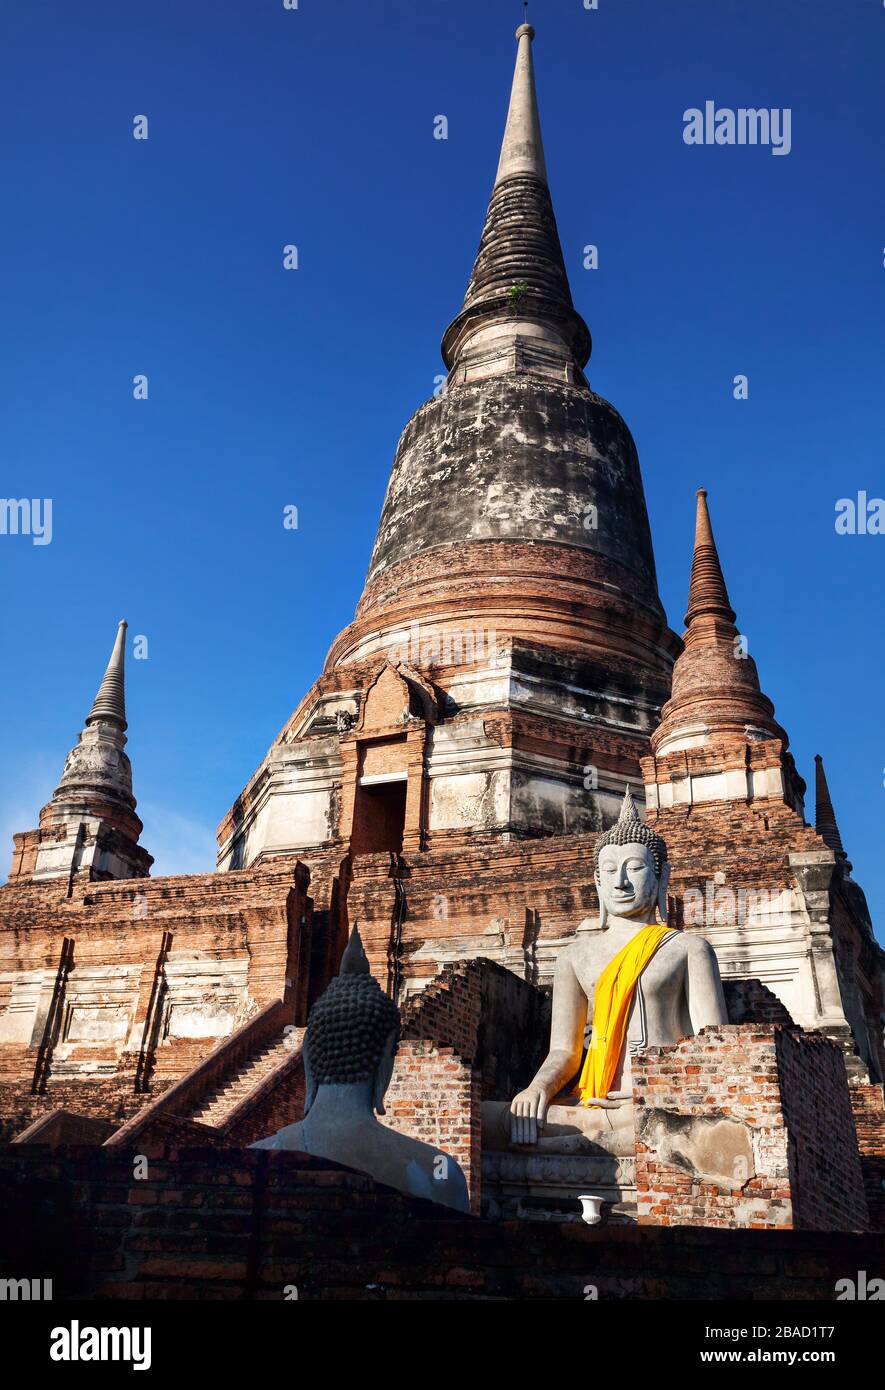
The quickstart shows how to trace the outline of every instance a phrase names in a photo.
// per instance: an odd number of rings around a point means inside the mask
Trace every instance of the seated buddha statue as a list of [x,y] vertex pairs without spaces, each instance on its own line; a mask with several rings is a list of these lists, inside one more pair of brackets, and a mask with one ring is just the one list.
[[383,1099],[391,1080],[400,1032],[400,1011],[372,976],[358,930],[355,926],[341,961],[340,972],[311,1009],[304,1040],[306,1092],[303,1119],[254,1144],[252,1148],[294,1151],[326,1158],[367,1173],[377,1181],[463,1212],[469,1209],[468,1189],[463,1172],[454,1158],[380,1123],[375,1115],[384,1115]]
[[[668,861],[664,839],[641,821],[628,787],[617,823],[596,840],[594,875],[600,902],[598,922],[581,924],[574,940],[559,954],[554,973],[550,1045],[547,1056],[531,1083],[511,1101],[508,1137],[513,1144],[545,1146],[544,1135],[566,1137],[572,1133],[610,1153],[622,1155],[634,1152],[631,1057],[645,1047],[671,1044],[710,1025],[728,1021],[716,953],[703,937],[667,926]],[[587,1018],[593,1020],[589,1046],[582,1065]],[[556,1103],[562,1089],[577,1076],[576,1088]]]

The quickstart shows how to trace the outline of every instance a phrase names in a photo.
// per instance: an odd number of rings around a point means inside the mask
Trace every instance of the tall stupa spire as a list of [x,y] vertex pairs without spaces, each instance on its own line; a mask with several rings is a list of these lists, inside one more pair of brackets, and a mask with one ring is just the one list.
[[40,813],[39,829],[14,836],[16,846],[11,877],[43,879],[69,878],[84,870],[93,879],[133,878],[147,875],[154,859],[138,842],[143,826],[136,812],[130,760],[126,754],[124,676],[126,621],[119,622],[110,659],[82,731],[67,757],[58,786]]
[[697,490],[695,536],[683,652],[674,666],[671,698],[663,708],[661,723],[652,735],[652,748],[656,755],[686,746],[686,742],[724,733],[780,740],[785,751],[788,745],[787,734],[775,720],[773,704],[762,691],[756,665],[736,627],[736,614],[731,606],[710,519],[706,488]]
[[495,181],[477,256],[461,312],[443,335],[442,354],[449,371],[449,387],[516,370],[552,376],[561,381],[584,385],[583,368],[592,350],[589,330],[573,304],[548,186],[535,83],[532,49],[535,30],[526,22],[516,30],[518,48],[508,111]]
[[127,728],[125,713],[125,685],[124,676],[126,620],[121,620],[118,625],[114,646],[105,673],[86,722],[87,726],[99,720],[116,722],[123,731]]
[[536,93],[531,45],[536,32],[530,24],[524,22],[517,30],[518,51],[504,136],[495,182],[496,186],[506,179],[518,174],[529,174],[546,184],[547,178]]
[[838,859],[845,861],[847,857],[840,834],[825,772],[822,756],[819,754],[815,756],[815,829],[828,846],[836,853]]
[[701,487],[697,492],[696,528],[694,549],[689,586],[689,598],[685,621],[687,627],[686,642],[699,640],[702,626],[695,621],[702,617],[714,620],[729,631],[724,635],[733,636],[736,615],[731,606],[712,529],[707,500],[707,490]]

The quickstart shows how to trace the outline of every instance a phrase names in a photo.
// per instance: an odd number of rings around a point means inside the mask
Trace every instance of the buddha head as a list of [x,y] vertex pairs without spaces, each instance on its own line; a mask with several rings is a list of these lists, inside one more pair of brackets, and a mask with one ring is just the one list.
[[670,872],[666,845],[662,837],[642,823],[628,786],[626,790],[618,822],[597,839],[596,849],[595,878],[600,904],[599,926],[605,927],[609,916],[631,919],[647,925],[654,924],[656,908],[664,924],[667,920],[667,890]]
[[383,1098],[391,1079],[400,1031],[400,1012],[370,973],[369,965],[358,930],[355,925],[342,959],[339,973],[315,1004],[310,1014],[304,1042],[306,1093],[304,1115],[308,1114],[321,1085],[355,1086],[371,1082],[370,1095],[372,1110],[384,1115]]

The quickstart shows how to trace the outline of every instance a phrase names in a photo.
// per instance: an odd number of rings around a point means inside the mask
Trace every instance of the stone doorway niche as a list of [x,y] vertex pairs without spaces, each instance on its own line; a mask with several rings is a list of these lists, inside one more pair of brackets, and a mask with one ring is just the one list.
[[407,776],[403,773],[395,776],[361,778],[356,793],[351,841],[351,847],[354,854],[381,853],[391,851],[398,854],[402,852],[406,808]]

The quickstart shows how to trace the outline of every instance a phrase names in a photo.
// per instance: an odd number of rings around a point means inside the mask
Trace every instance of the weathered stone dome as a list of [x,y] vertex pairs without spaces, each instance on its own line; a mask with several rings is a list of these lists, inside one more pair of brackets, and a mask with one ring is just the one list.
[[510,373],[450,391],[424,405],[411,419],[399,442],[369,569],[369,581],[392,566],[437,547],[467,542],[510,539],[570,546],[615,561],[637,599],[658,606],[652,542],[635,445],[626,424],[612,405],[588,389],[519,373]]

